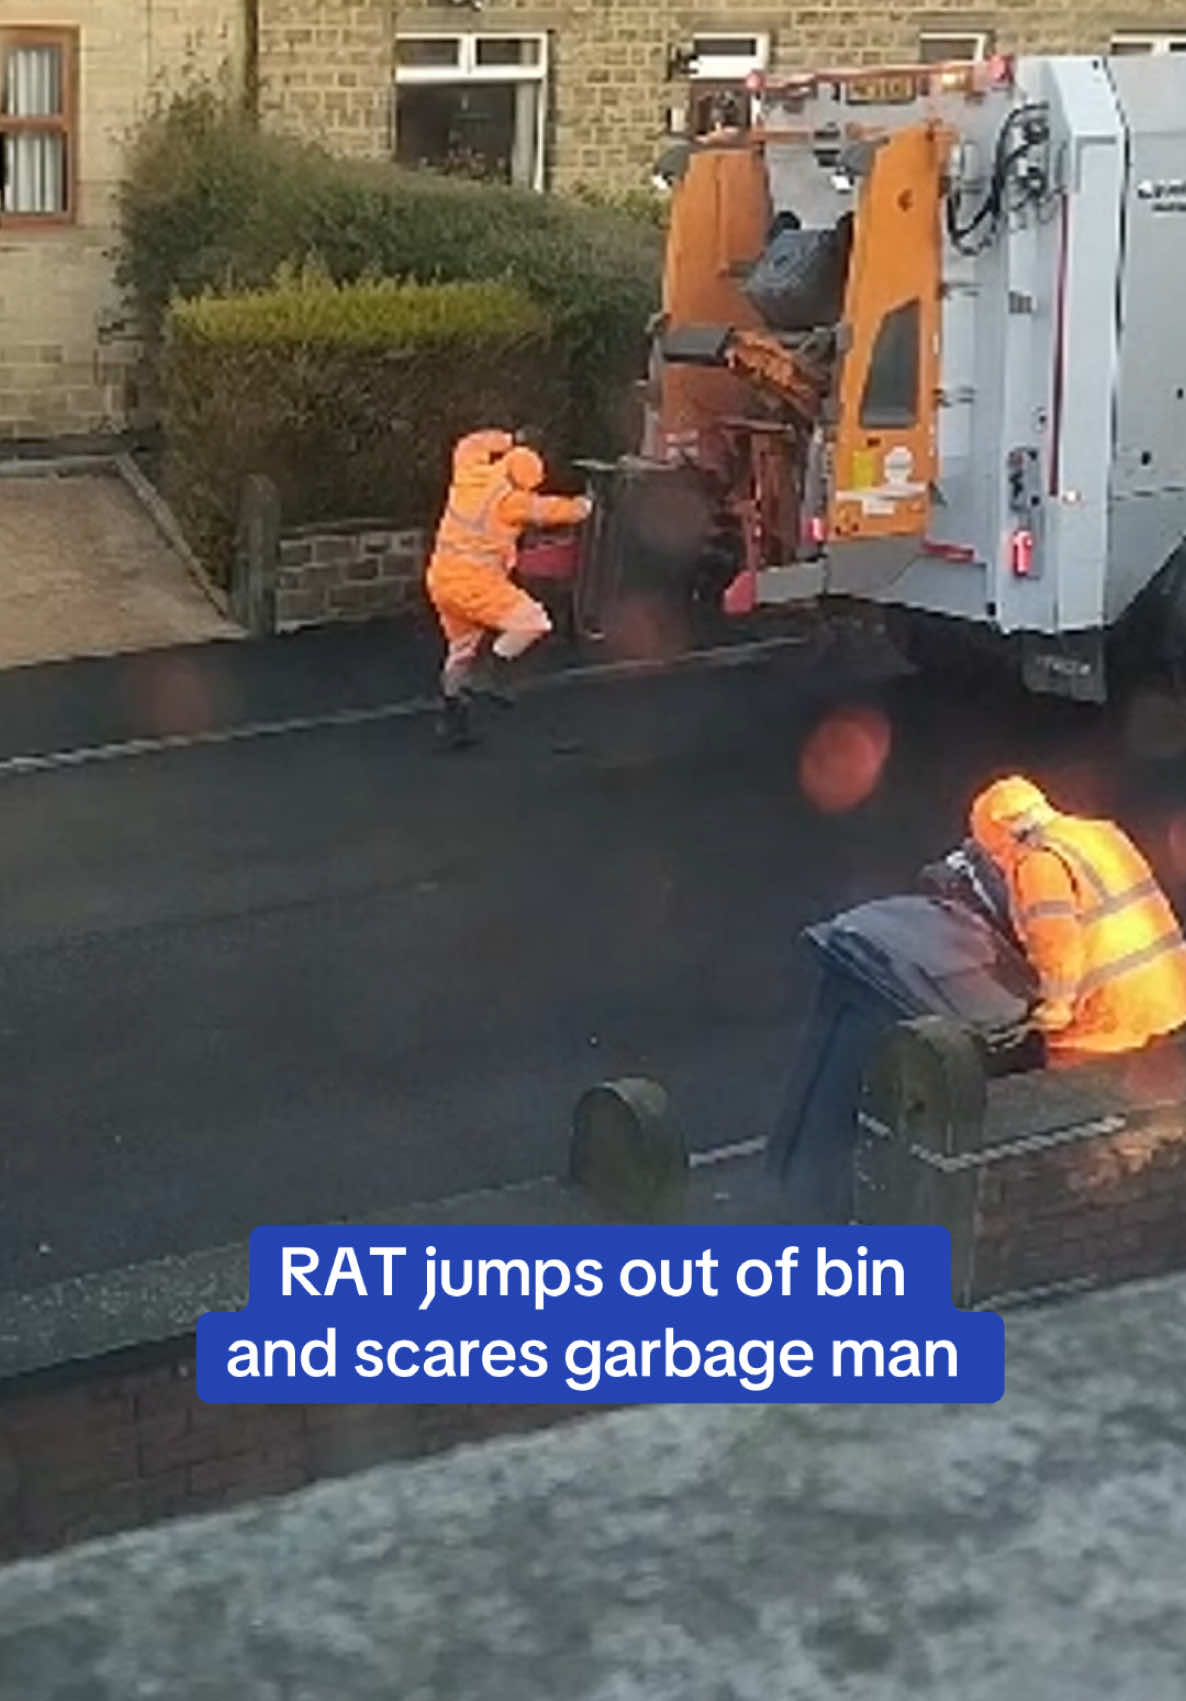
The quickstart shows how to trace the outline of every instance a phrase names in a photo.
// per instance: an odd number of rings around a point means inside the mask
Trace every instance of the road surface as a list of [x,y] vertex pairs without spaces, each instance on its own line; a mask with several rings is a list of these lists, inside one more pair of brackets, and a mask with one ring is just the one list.
[[[394,716],[266,733],[269,724],[379,706],[430,682],[430,650],[370,631],[264,645],[218,645],[120,661],[28,670],[0,678],[0,953],[4,988],[0,1014],[0,1287],[16,1287],[240,1239],[259,1223],[315,1221],[549,1172],[563,1162],[571,1104],[592,1080],[629,1071],[665,1081],[692,1144],[701,1147],[765,1132],[783,1090],[809,981],[794,945],[804,923],[901,886],[959,835],[968,797],[980,781],[1021,764],[1053,785],[1066,806],[1123,810],[1181,896],[1186,832],[1173,826],[1186,772],[1180,728],[1021,699],[994,685],[978,692],[890,676],[864,652],[810,644],[724,671],[546,689],[491,726],[489,747],[461,759],[436,756],[423,716]],[[804,779],[803,744],[822,721],[855,704],[884,719],[890,751],[870,796],[854,809],[824,811],[820,779],[852,766],[869,743],[828,745]],[[11,758],[231,728],[256,730],[232,742],[191,744],[21,772]]]

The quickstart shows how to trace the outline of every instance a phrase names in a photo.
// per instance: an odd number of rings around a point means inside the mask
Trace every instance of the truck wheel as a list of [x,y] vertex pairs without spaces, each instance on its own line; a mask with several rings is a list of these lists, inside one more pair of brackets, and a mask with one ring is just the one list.
[[891,607],[885,612],[886,633],[894,647],[907,663],[922,673],[941,679],[958,679],[966,683],[978,681],[1003,668],[1003,657],[996,657],[958,622],[912,610]]

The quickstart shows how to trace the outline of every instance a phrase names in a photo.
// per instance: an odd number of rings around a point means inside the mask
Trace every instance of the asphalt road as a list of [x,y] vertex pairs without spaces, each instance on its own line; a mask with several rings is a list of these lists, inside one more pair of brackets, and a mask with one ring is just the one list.
[[[583,1087],[606,1075],[642,1071],[665,1081],[695,1147],[764,1133],[782,1093],[808,981],[794,943],[804,923],[910,882],[916,868],[959,836],[969,795],[986,777],[1024,764],[1069,807],[1121,811],[1182,899],[1186,836],[1172,825],[1186,798],[1186,736],[1175,722],[1034,703],[1004,690],[888,678],[875,655],[809,644],[756,663],[710,673],[548,688],[491,725],[489,746],[460,760],[436,756],[422,716],[333,725],[0,776],[0,1128],[0,1288],[236,1240],[264,1221],[314,1221],[549,1172],[563,1162],[570,1107]],[[429,683],[430,651],[374,631],[262,646],[228,644],[109,663],[24,670],[0,678],[0,757],[372,707]],[[829,812],[819,802],[878,742],[826,744],[805,774],[801,756],[813,728],[856,703],[882,719],[889,755],[863,804]]]

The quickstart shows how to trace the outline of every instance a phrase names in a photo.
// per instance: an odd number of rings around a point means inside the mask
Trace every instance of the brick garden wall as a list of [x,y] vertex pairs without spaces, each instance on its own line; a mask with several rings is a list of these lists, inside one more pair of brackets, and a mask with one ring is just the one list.
[[155,1355],[156,1362],[130,1366],[108,1361],[47,1384],[0,1388],[0,1561],[46,1552],[93,1536],[232,1506],[395,1459],[417,1457],[496,1434],[521,1432],[581,1416],[581,1407],[395,1406],[208,1406],[197,1400],[191,1342]]
[[1180,1122],[1135,1129],[1082,1142],[1062,1144],[988,1162],[978,1170],[973,1223],[974,1286],[979,1295],[991,1296],[1076,1283],[1089,1274],[1103,1283],[1163,1273],[1186,1262],[1186,1139]]
[[426,542],[423,532],[393,529],[362,520],[335,528],[311,527],[289,532],[281,537],[276,578],[276,625],[279,632],[337,620],[354,620],[407,612],[420,602]]
[[991,1084],[982,1115],[961,1108],[958,1091],[944,1104],[939,1086],[944,1054],[931,1051],[933,1097],[928,1101],[916,1085],[925,1076],[926,1058],[921,1049],[898,1075],[891,1036],[880,1071],[874,1069],[866,1090],[854,1163],[856,1221],[873,1224],[943,1224],[952,1235],[953,1288],[958,1304],[987,1303],[1086,1284],[1106,1285],[1186,1268],[1186,1047],[1173,1044],[1149,1053],[1063,1072],[1040,1071],[1006,1077]]

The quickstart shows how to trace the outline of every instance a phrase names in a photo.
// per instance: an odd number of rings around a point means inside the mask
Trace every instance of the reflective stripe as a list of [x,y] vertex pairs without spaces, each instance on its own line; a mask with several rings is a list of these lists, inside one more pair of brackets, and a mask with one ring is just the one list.
[[[1088,859],[1078,849],[1055,834],[1039,831],[1027,836],[1027,841],[1034,849],[1045,849],[1063,859],[1079,872],[1097,895],[1098,902],[1078,912],[1084,923],[1119,914],[1132,905],[1160,896],[1160,889],[1155,880],[1148,877],[1118,893],[1110,893],[1106,884]],[[1052,908],[1041,903],[1025,911],[1026,917],[1044,914],[1066,914],[1065,906]]]
[[1144,947],[1086,974],[1081,984],[1080,993],[1084,995],[1158,959],[1163,956],[1182,948],[1181,936],[1176,927]]
[[[447,552],[452,548],[467,557],[489,562],[501,568],[506,565],[509,542],[504,545],[490,539],[490,523],[494,510],[503,497],[511,493],[513,487],[507,480],[499,480],[487,496],[477,514],[473,518],[458,512],[450,502],[446,509],[437,534],[436,547]],[[460,538],[450,535],[456,531],[466,535]]]
[[1131,906],[1149,899],[1160,896],[1160,889],[1155,880],[1149,878],[1121,893],[1111,897],[1083,912],[1083,920],[1091,921],[1101,917],[1119,914]]
[[1068,900],[1046,900],[1030,905],[1021,912],[1020,918],[1023,922],[1037,919],[1057,917],[1075,919],[1080,913],[1075,904]]
[[1082,875],[1101,901],[1107,902],[1111,896],[1106,885],[1093,866],[1074,845],[1069,844],[1045,830],[1040,829],[1028,836],[1028,842],[1039,848],[1045,848],[1060,856]]

